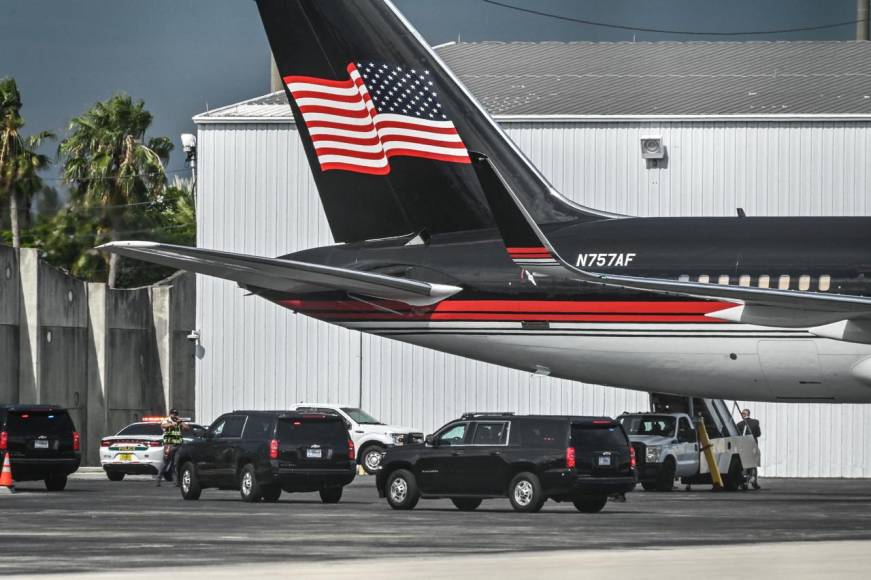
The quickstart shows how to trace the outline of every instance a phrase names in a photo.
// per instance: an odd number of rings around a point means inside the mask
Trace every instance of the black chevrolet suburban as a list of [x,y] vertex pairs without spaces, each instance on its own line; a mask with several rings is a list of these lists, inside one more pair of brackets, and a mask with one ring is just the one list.
[[387,450],[376,483],[379,494],[395,509],[412,509],[420,498],[450,498],[459,510],[475,510],[484,498],[507,497],[516,511],[537,512],[548,498],[559,502],[571,501],[580,512],[599,512],[605,505],[609,495],[631,491],[636,483],[634,453],[621,426],[612,419],[603,417],[551,416],[523,416],[506,413],[488,414],[469,414],[449,423],[427,438],[425,444],[399,447]]
[[240,490],[242,500],[249,502],[263,501],[276,502],[283,492],[305,492],[318,491],[323,503],[337,503],[341,499],[343,487],[352,481],[356,474],[355,448],[340,417],[317,414],[304,414],[291,411],[235,411],[221,416],[207,429],[202,439],[186,443],[178,449],[176,462],[182,497],[187,500],[197,500],[205,487]]
[[0,464],[7,452],[10,457],[13,479],[17,481],[32,481],[43,480],[48,491],[60,491],[65,488],[68,475],[76,471],[81,463],[80,437],[67,410],[53,405],[0,405]]

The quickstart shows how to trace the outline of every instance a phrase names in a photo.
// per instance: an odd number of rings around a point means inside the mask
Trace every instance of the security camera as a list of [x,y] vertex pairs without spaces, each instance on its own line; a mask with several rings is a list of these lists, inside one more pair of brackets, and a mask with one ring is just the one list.
[[184,133],[186,134],[181,134],[181,140],[184,152],[189,153],[196,149],[197,144],[197,140],[195,135],[188,133]]
[[641,145],[641,153],[642,159],[647,159],[660,160],[665,158],[665,149],[660,136],[642,136],[640,141]]

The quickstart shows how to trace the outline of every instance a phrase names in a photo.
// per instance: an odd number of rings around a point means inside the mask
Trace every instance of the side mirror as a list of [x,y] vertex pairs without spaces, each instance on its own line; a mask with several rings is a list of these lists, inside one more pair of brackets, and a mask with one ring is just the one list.
[[431,446],[436,446],[436,444],[432,434],[428,434],[425,438],[425,444]]
[[210,440],[214,438],[214,433],[212,430],[208,429],[203,434],[203,438],[207,440]]

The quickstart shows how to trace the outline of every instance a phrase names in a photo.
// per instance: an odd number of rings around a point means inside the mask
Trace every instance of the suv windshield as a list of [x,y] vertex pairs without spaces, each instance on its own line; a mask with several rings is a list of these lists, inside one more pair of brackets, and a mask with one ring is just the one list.
[[657,436],[670,437],[674,435],[675,429],[675,418],[671,416],[658,416],[652,415],[630,416],[632,415],[618,418],[621,424],[628,435],[653,436]]
[[358,408],[344,407],[340,409],[358,424],[366,424],[379,425],[383,424],[373,417],[364,411]]
[[159,423],[135,423],[126,427],[117,433],[118,435],[133,436],[131,435],[140,436],[159,436],[163,434],[163,430]]
[[72,421],[67,411],[12,411],[8,414],[6,429],[10,434],[27,434],[54,435],[67,434],[75,431]]

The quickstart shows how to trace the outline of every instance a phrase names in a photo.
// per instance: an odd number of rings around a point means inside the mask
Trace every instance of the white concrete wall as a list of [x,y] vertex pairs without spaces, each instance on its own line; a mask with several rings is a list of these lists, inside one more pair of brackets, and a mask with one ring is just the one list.
[[41,403],[62,405],[68,409],[82,438],[83,463],[87,465],[99,464],[99,440],[144,415],[163,413],[173,405],[186,415],[193,414],[193,343],[184,338],[194,325],[194,279],[188,274],[174,276],[158,286],[129,290],[113,290],[100,283],[84,283],[41,261],[35,248],[17,250],[0,244],[0,403]]
[[[234,407],[277,408],[302,399],[360,404],[384,420],[431,430],[461,412],[478,409],[613,415],[646,407],[646,394],[534,376],[357,333],[295,315],[244,293],[231,283],[198,276],[197,325],[203,335],[196,370],[197,417],[204,422]],[[736,207],[743,207],[749,215],[866,215],[870,174],[865,168],[871,136],[870,123],[683,123],[506,124],[509,134],[564,194],[580,203],[610,211],[646,216],[733,215]],[[293,124],[200,124],[199,129],[199,246],[271,256],[333,242]],[[871,477],[871,473],[871,409],[866,406],[750,404],[763,426],[764,474],[771,476]],[[649,170],[640,156],[640,135],[660,134],[669,152],[667,166]]]

